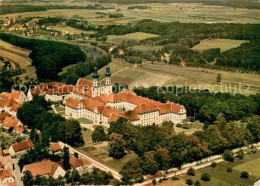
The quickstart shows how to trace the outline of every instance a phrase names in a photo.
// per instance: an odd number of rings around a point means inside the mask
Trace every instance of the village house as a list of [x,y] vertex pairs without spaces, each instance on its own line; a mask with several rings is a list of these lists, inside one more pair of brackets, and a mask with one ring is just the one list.
[[1,146],[0,148],[0,157],[4,156],[3,155],[3,150]]
[[110,54],[114,49],[118,48],[118,46],[111,46],[109,49]]
[[[96,70],[92,76],[93,80],[91,85],[90,81],[81,79],[77,82],[84,82],[88,85],[85,91],[82,87],[79,91],[86,96],[74,96],[70,97],[67,102],[65,108],[65,114],[76,118],[81,117],[85,117],[91,120],[96,124],[103,124],[107,125],[121,117],[125,118],[131,121],[135,126],[140,124],[144,125],[159,124],[165,121],[171,121],[174,123],[181,123],[186,117],[186,111],[184,106],[178,104],[172,103],[163,103],[142,97],[136,95],[133,91],[125,90],[119,93],[115,94],[112,93],[112,87],[109,87],[109,91],[102,91],[102,87],[99,82],[99,76]],[[111,75],[109,67],[108,67],[105,75],[106,79],[106,86],[109,86],[111,82]],[[75,88],[78,87],[76,84]],[[86,95],[86,90],[88,94]],[[90,86],[92,85],[92,89]]]
[[11,145],[9,149],[10,156],[11,154],[12,156],[18,153],[21,154],[25,153],[26,151],[27,150],[33,147],[34,146],[32,141],[31,140],[28,140],[24,141],[17,143]]
[[3,26],[7,27],[8,26],[11,24],[11,20],[10,19],[6,19],[4,22]]
[[13,162],[11,156],[0,156],[0,169],[13,169]]
[[50,148],[53,153],[57,153],[62,152],[62,149],[60,145],[58,144],[60,143],[52,143],[54,144],[50,144]]
[[90,162],[87,160],[82,158],[78,158],[74,156],[71,157],[69,162],[72,167],[78,170],[80,170],[84,168],[85,167],[89,168],[93,167],[91,163],[92,162]]
[[36,177],[37,175],[47,177],[51,177],[55,179],[57,179],[59,176],[64,177],[66,172],[65,171],[59,164],[50,160],[46,160],[46,161],[39,162],[30,164],[29,165],[25,165],[22,171],[23,175],[25,171],[30,171],[33,177]]
[[0,170],[0,185],[5,185],[3,184],[11,183],[15,182],[14,177],[12,173],[12,169],[4,169]]
[[0,111],[3,112],[3,111],[7,112],[11,115],[15,117],[16,117],[17,112],[19,108],[21,108],[23,103],[27,101],[27,97],[26,96],[22,91],[12,90],[12,92],[10,93],[4,92],[0,93]]
[[118,49],[118,54],[120,55],[124,55],[125,53],[123,49]]
[[169,63],[171,54],[165,53],[161,56],[161,61],[164,62],[165,62]]
[[185,67],[186,67],[187,64],[186,61],[182,60],[182,63],[181,61],[180,66]]
[[6,116],[3,122],[3,127],[9,129],[11,127],[12,127],[14,132],[21,133],[23,133],[25,129],[25,128],[22,124],[19,119],[7,116]]

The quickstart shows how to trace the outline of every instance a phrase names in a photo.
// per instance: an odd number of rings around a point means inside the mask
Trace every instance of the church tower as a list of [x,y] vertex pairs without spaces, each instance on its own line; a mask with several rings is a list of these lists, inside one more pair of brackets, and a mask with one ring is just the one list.
[[100,89],[99,80],[99,76],[97,68],[95,66],[94,71],[94,72],[92,76],[92,97],[95,97],[100,96]]
[[111,77],[110,67],[108,66],[106,67],[105,80],[105,93],[110,94],[112,93],[112,90]]

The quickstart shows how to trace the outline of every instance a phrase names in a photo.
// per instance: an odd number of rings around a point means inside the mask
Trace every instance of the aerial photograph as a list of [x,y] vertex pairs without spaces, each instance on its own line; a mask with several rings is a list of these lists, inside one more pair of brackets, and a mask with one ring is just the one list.
[[260,186],[260,0],[0,0],[0,186],[72,186],[76,185],[149,186]]

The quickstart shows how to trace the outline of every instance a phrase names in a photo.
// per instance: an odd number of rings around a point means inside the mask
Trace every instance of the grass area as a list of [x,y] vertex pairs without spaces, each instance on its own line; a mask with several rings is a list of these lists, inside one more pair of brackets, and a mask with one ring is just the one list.
[[234,167],[234,169],[240,172],[245,171],[250,172],[253,176],[258,177],[260,174],[260,157],[256,159],[254,159],[252,160],[241,164]]
[[20,134],[13,132],[9,133],[7,128],[6,130],[4,127],[0,126],[0,147],[4,146],[6,150],[7,149],[13,144],[28,139],[28,137],[26,136],[21,136]]
[[107,41],[111,43],[120,43],[124,40],[134,40],[138,41],[149,38],[158,37],[158,35],[152,34],[141,32],[134,32],[136,33],[132,33],[123,35],[108,35],[108,39]]
[[[19,65],[21,68],[26,70],[26,73],[18,76],[23,80],[25,80],[26,75],[27,76],[30,78],[36,78],[36,70],[34,66],[30,66],[31,64],[31,59],[29,58],[30,50],[22,49],[24,48],[17,47],[1,40],[0,41],[0,56],[5,58],[9,60],[17,67]],[[19,64],[17,65],[14,64]]]
[[97,33],[94,31],[87,31],[79,29],[74,28],[67,26],[63,27],[54,26],[50,27],[54,30],[62,32],[64,32],[68,31],[69,34],[74,34],[72,35],[77,34],[82,34],[80,33],[89,34],[93,34]]
[[75,119],[81,123],[86,124],[92,124],[93,122],[93,121],[84,117],[79,118]]
[[[105,133],[107,133],[108,127],[107,127],[103,125],[101,125],[104,129]],[[94,129],[95,128],[98,126],[101,126],[99,125],[93,125]]]
[[163,48],[165,46],[156,46],[144,45],[140,45],[138,46],[134,46],[133,49],[135,50],[144,51],[142,52],[151,51],[157,51]]
[[220,48],[221,52],[223,52],[230,49],[238,47],[243,43],[247,42],[249,41],[241,40],[223,39],[205,39],[201,41],[200,44],[196,45],[191,49],[201,51],[213,48]]
[[83,139],[85,143],[86,144],[88,144],[92,143],[92,137],[91,136],[93,132],[92,130],[86,128],[82,128],[82,131]]
[[137,157],[138,155],[133,152],[134,151],[129,151],[129,153],[122,158],[118,160],[115,159],[111,157],[109,157],[109,147],[108,142],[104,142],[102,143],[93,145],[81,148],[82,150],[87,152],[93,155],[101,161],[119,171],[120,171],[125,163],[132,159]]
[[[257,171],[251,172],[247,169],[245,168],[251,166],[252,166],[252,170],[257,170],[259,171],[260,155],[260,154],[259,150],[256,154],[252,154],[243,159],[244,160],[235,159],[235,162],[224,162],[218,163],[216,167],[211,167],[211,166],[196,170],[195,173],[197,174],[194,176],[189,176],[186,174],[181,176],[181,178],[185,179],[185,180],[189,178],[193,180],[194,183],[198,179],[202,185],[241,185],[239,184],[246,185],[252,185],[258,177],[253,175],[253,173],[257,174]],[[200,180],[200,178],[203,173],[207,173],[211,176],[211,180],[209,181],[204,181]],[[242,171],[249,171],[250,175],[248,179],[241,178],[240,175]],[[232,168],[232,172],[226,172],[227,167],[228,168]],[[240,168],[236,168],[239,167],[240,165]]]

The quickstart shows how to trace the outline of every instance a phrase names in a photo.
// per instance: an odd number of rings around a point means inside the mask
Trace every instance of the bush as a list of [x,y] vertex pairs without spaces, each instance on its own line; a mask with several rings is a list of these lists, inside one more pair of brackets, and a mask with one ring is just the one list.
[[172,178],[173,182],[175,180],[179,180],[181,179],[175,176],[173,177]]
[[228,168],[227,167],[226,172],[232,172],[232,168]]
[[249,174],[248,172],[244,171],[243,171],[240,176],[242,178],[248,178]]
[[210,181],[211,179],[209,174],[207,173],[203,173],[201,177],[201,180],[206,181]]
[[232,162],[234,161],[234,153],[230,150],[225,150],[223,154],[223,156],[224,160]]
[[211,167],[216,167],[217,164],[214,162],[212,162]]
[[245,155],[244,156],[244,152],[241,148],[237,153],[237,156],[236,157],[242,160],[243,159]]
[[187,172],[187,175],[195,176],[195,170],[191,167],[190,167]]
[[196,181],[194,185],[196,186],[200,186],[201,185],[199,181]]
[[193,185],[193,181],[191,179],[187,179],[186,182],[187,185]]

